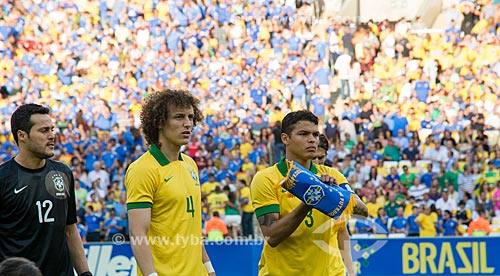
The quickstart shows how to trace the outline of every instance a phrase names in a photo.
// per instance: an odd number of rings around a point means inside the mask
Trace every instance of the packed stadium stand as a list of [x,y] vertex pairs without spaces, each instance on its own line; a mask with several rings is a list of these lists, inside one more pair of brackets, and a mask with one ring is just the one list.
[[[412,225],[420,213],[438,218],[437,229],[430,235],[498,235],[500,231],[500,5],[497,0],[469,1],[444,1],[438,19],[443,28],[431,28],[421,17],[362,22],[344,17],[339,21],[335,13],[320,13],[319,1],[305,0],[290,1],[248,0],[164,1],[154,0],[72,1],[27,0],[23,1],[2,1],[0,5],[0,162],[16,155],[16,147],[10,135],[9,116],[20,103],[35,102],[50,106],[57,131],[56,159],[66,163],[75,171],[81,235],[87,241],[107,240],[117,233],[128,233],[123,180],[127,166],[147,149],[140,128],[141,101],[151,92],[165,88],[187,89],[200,99],[206,118],[184,150],[198,163],[204,198],[205,221],[211,220],[214,209],[223,217],[227,206],[213,195],[224,193],[241,207],[240,214],[253,214],[248,200],[240,196],[255,172],[280,159],[284,153],[280,135],[280,121],[289,110],[309,109],[320,117],[320,127],[330,142],[327,160],[346,176],[358,195],[364,199],[370,209],[370,219],[350,221],[350,231],[357,235],[407,236],[429,231]],[[223,231],[229,235],[253,235],[253,225]]]

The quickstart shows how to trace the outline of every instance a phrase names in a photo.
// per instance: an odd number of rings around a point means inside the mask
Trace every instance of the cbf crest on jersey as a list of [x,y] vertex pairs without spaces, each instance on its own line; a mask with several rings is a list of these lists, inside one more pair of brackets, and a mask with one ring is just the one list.
[[50,171],[47,175],[45,179],[45,186],[48,193],[52,196],[57,199],[66,199],[69,194],[69,180],[66,174],[63,173],[58,171]]
[[64,186],[64,181],[61,175],[57,174],[56,174],[52,177],[55,189],[60,192],[63,192],[64,190],[65,184]]
[[197,185],[199,185],[199,181],[198,177],[196,173],[193,169],[190,169],[190,172],[192,177],[196,184]]

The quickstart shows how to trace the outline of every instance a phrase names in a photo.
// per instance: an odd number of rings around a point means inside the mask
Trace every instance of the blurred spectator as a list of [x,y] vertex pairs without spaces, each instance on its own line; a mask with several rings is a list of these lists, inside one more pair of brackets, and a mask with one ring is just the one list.
[[466,164],[463,168],[463,173],[459,175],[458,181],[459,189],[459,196],[461,199],[464,193],[464,192],[473,193],[475,186],[475,185],[472,173],[471,175],[471,170],[470,166]]
[[436,213],[435,212],[431,212],[431,206],[428,206],[424,205],[423,208],[423,212],[419,214],[415,220],[415,221],[419,226],[419,232],[420,237],[436,237],[437,235],[437,230],[436,230],[438,218]]
[[384,157],[385,160],[392,161],[399,161],[400,159],[400,148],[399,148],[396,146],[393,138],[389,138],[388,140],[388,144],[385,148],[383,153]]
[[368,209],[368,215],[372,218],[377,218],[378,216],[378,210],[381,208],[383,208],[383,206],[381,203],[377,202],[377,195],[374,193],[372,193],[369,197],[369,202],[366,203],[366,205]]
[[420,178],[420,182],[424,184],[429,188],[431,187],[432,180],[434,180],[434,178],[435,174],[432,171],[432,164],[429,164],[427,167],[427,172],[423,174]]
[[479,213],[479,217],[471,222],[469,225],[468,230],[468,234],[471,236],[485,236],[489,234],[491,232],[490,223],[486,216],[487,216],[485,209],[481,209],[477,212]]
[[446,209],[443,213],[443,219],[440,224],[441,224],[439,228],[440,229],[440,233],[444,236],[455,236],[460,233],[459,229],[460,225],[459,224],[452,216],[452,215],[451,211],[447,210]]
[[241,208],[238,202],[237,196],[235,192],[229,192],[228,197],[228,199],[225,204],[225,216],[224,220],[231,233],[232,238],[237,238],[238,236],[238,229],[241,224],[242,220],[241,213]]
[[[388,224],[389,222],[389,218],[385,212],[384,208],[379,208],[377,212],[378,215],[376,219],[375,217],[374,224],[374,231],[373,229],[374,234],[389,234]],[[399,208],[398,210],[401,209],[403,208]]]
[[500,181],[500,173],[498,169],[494,167],[494,162],[489,160],[487,168],[483,173],[484,181],[493,186],[499,181]]
[[356,219],[355,226],[353,232],[357,234],[373,234],[373,232],[375,228],[374,223],[372,220],[366,219],[358,219],[357,221]]
[[406,234],[407,232],[408,219],[404,217],[404,209],[402,208],[398,208],[397,213],[397,217],[393,219],[391,226],[391,233],[402,233]]
[[458,184],[458,180],[459,176],[461,173],[461,171],[459,171],[458,162],[454,162],[450,170],[446,171],[445,175],[444,176],[444,186],[441,186],[442,189],[446,188],[446,186],[451,185],[453,185],[455,190],[457,190],[459,189]]
[[390,170],[390,174],[386,176],[386,179],[388,182],[395,183],[400,181],[400,176],[397,171],[397,168],[395,167],[391,167]]
[[209,202],[210,210],[213,212],[217,211],[221,218],[224,219],[225,215],[225,207],[226,203],[228,200],[228,196],[224,193],[223,193],[221,188],[220,186],[216,186],[214,192],[211,194],[207,196],[208,204]]
[[432,199],[430,198],[428,193],[424,194],[424,197],[420,203],[423,206],[429,206],[429,207],[435,204],[436,202]]
[[419,225],[416,221],[417,218],[419,214],[419,207],[417,206],[413,206],[412,209],[412,214],[408,216],[407,221],[407,236],[411,237],[415,237],[420,235],[420,229]]
[[104,224],[105,236],[105,240],[108,241],[114,241],[113,237],[118,234],[122,234],[122,232],[124,228],[123,222],[120,217],[117,217],[114,208],[110,208],[112,209],[109,209],[109,218],[105,220]]
[[201,188],[203,193],[207,196],[208,196],[214,192],[216,192],[215,191],[217,187],[222,188],[222,186],[219,182],[215,180],[215,174],[213,173],[209,173],[208,176],[208,181],[202,184]]
[[475,208],[476,204],[474,199],[472,197],[470,193],[466,192],[465,192],[462,198],[466,205],[466,209],[471,210],[471,211],[476,209]]
[[87,241],[87,229],[86,224],[85,226],[83,222],[82,224],[82,220],[80,216],[77,216],[77,229],[79,233],[80,237],[81,238],[83,243],[86,243]]
[[447,190],[449,199],[456,205],[459,201],[459,194],[455,189],[453,185],[448,185]]
[[207,240],[210,241],[219,241],[224,239],[224,236],[228,235],[229,232],[225,223],[220,217],[219,213],[216,211],[214,211],[211,219],[210,219],[206,222],[205,229],[205,233],[207,236]]
[[494,194],[493,195],[491,200],[494,206],[493,208],[495,213],[496,218],[497,217],[500,217],[500,181],[498,181],[497,184],[496,190]]
[[108,189],[110,185],[110,178],[108,172],[105,171],[102,167],[102,165],[100,161],[95,161],[93,165],[93,170],[89,172],[88,176],[91,183],[98,181],[99,189],[100,190],[106,192],[107,192]]
[[87,213],[85,217],[85,219],[87,226],[87,241],[90,242],[97,242],[102,241],[100,237],[102,228],[101,224],[104,220],[104,218],[103,214],[99,212],[95,212],[93,206],[89,206],[85,209],[87,209]]
[[414,180],[413,186],[411,186],[408,190],[408,196],[410,196],[414,198],[415,200],[420,201],[424,199],[424,194],[425,194],[429,193],[429,189],[416,178]]
[[458,203],[458,207],[455,211],[454,209],[454,215],[460,224],[466,225],[468,226],[472,220],[472,214],[471,210],[466,208],[466,203],[462,200]]
[[400,179],[400,183],[404,185],[408,188],[411,188],[414,184],[414,179],[416,179],[416,176],[413,172],[412,174],[409,170],[409,166],[405,165],[403,167],[403,174],[401,174]]
[[439,184],[435,183],[437,182],[437,180],[433,182],[436,184],[430,187],[428,194],[428,198],[434,203],[441,197],[441,193],[439,191]]
[[481,206],[481,209],[484,210],[488,218],[493,216],[495,215],[494,213],[493,206],[494,208],[492,201],[487,197],[489,196],[488,192],[484,191],[482,191],[477,199],[477,205]]
[[384,207],[384,209],[386,213],[389,218],[394,218],[397,214],[397,209],[403,206],[396,202],[396,194],[394,193],[390,193],[389,196],[389,200]]
[[449,198],[448,194],[448,190],[443,190],[441,194],[441,198],[438,199],[435,204],[436,208],[442,210],[443,212],[447,210],[450,211],[456,210],[456,202],[450,198]]
[[87,198],[88,190],[81,187],[81,183],[79,179],[76,178],[75,181],[75,198],[79,200],[79,202],[86,202]]
[[242,236],[247,237],[254,237],[254,232],[253,217],[254,211],[252,205],[251,197],[249,188],[246,184],[245,180],[239,180],[239,193],[240,197],[239,199],[239,203],[242,209]]

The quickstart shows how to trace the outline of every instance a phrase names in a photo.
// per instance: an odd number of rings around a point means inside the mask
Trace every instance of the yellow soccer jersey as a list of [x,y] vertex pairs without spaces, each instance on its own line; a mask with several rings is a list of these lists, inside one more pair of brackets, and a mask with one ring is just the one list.
[[222,189],[222,185],[218,182],[214,181],[215,182],[204,182],[206,183],[202,184],[201,189],[204,194],[208,196],[210,194],[214,192],[216,187],[218,186],[219,187]]
[[[299,226],[289,237],[274,248],[265,243],[261,259],[259,263],[259,275],[339,275],[339,273],[334,273],[330,267],[332,260],[332,250],[330,245],[332,232],[333,220],[316,209],[312,209]],[[275,165],[258,172],[255,176],[250,187],[253,205],[257,217],[271,213],[280,213],[280,217],[284,217],[294,210],[301,202],[301,201],[280,187],[275,185],[285,178],[287,171],[286,164],[282,161]],[[320,165],[313,165],[310,170],[317,175],[328,174],[334,176],[339,184],[347,183],[345,177],[335,169]],[[338,268],[344,269],[342,264],[338,264]],[[342,261],[338,254],[337,263]]]
[[428,215],[427,215],[423,213],[419,214],[415,220],[415,221],[420,223],[420,237],[437,237],[436,224],[438,220],[436,213],[431,213]]
[[[202,262],[201,192],[196,163],[188,155],[181,154],[178,161],[170,162],[154,144],[150,149],[137,160],[131,164],[126,174],[125,183],[127,194],[127,210],[142,208],[151,208],[151,221],[148,236],[156,270],[159,275],[190,275],[206,275]],[[142,275],[138,268],[138,276]]]
[[210,213],[212,213],[216,211],[221,215],[225,215],[225,204],[228,200],[228,198],[226,194],[221,192],[222,193],[213,193],[207,197],[208,202],[210,205]]
[[330,274],[327,275],[334,276],[344,276],[346,275],[345,271],[345,267],[343,262],[338,243],[338,229],[336,229],[332,227],[331,229],[330,246],[329,250],[331,255],[330,260]]

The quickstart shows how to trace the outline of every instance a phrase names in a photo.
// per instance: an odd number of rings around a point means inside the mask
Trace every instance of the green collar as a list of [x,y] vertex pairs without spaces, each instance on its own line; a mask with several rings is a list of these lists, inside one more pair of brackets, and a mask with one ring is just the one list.
[[[170,162],[166,156],[161,151],[156,145],[152,145],[149,150],[149,151],[161,166],[165,166],[169,164]],[[183,161],[182,156],[179,152],[179,160]]]
[[[285,178],[288,172],[288,168],[286,163],[285,160],[284,162],[285,158],[284,156],[276,165],[281,174],[282,174]],[[309,170],[314,174],[317,174],[318,172],[316,165],[312,162],[311,161],[311,166]]]

